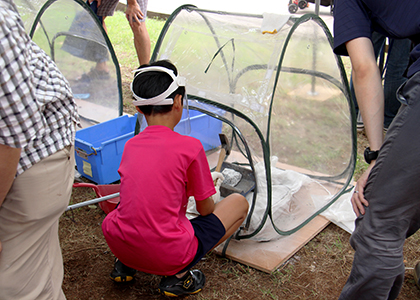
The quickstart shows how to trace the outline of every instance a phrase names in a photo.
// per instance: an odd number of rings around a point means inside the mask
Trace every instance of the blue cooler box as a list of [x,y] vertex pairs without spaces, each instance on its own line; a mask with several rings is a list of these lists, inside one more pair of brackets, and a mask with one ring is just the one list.
[[83,176],[98,184],[109,184],[120,180],[118,169],[120,164],[123,151],[126,142],[135,135],[134,133],[137,115],[133,116],[124,115],[120,117],[76,131],[75,147],[77,171]]
[[188,128],[185,114],[183,114],[181,120],[173,130],[181,134],[191,136],[200,140],[202,144],[205,151],[213,149],[220,146],[220,140],[219,135],[222,131],[222,121],[200,112],[199,111],[190,109],[189,113],[191,132],[186,132],[187,128]]
[[[109,184],[121,180],[118,171],[125,143],[134,136],[137,114],[134,116],[123,116],[83,129],[77,131],[75,145],[77,170],[84,177],[98,184]],[[200,140],[203,146],[205,151],[218,147],[220,143],[219,133],[221,133],[223,122],[200,112],[193,110],[189,111],[191,131],[187,132],[186,120],[184,114],[179,124],[175,127],[175,131],[181,134],[192,136]]]

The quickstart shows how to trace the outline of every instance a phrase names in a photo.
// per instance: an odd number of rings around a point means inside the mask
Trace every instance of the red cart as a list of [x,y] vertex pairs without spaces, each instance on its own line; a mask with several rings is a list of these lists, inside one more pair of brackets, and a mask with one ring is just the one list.
[[97,185],[89,183],[74,183],[73,186],[74,188],[81,187],[88,187],[94,189],[95,192],[98,198],[86,201],[72,205],[68,206],[67,210],[69,210],[89,205],[93,204],[98,203],[101,209],[107,214],[112,211],[116,207],[120,200],[119,194],[120,188],[120,184],[101,185]]

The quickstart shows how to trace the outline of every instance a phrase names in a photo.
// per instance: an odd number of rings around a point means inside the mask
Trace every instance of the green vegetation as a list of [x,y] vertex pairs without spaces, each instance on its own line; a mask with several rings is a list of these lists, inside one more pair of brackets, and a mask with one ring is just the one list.
[[[127,67],[133,70],[138,67],[138,62],[136,53],[133,42],[133,35],[124,13],[120,11],[116,11],[113,16],[105,19],[109,38],[113,46],[120,65],[121,66]],[[148,18],[146,21],[146,27],[147,27],[151,42],[151,48],[152,54],[162,28],[165,23],[165,21],[153,18]]]
[[[303,166],[308,168],[308,161],[312,161],[311,169],[331,173],[331,168],[338,173],[342,162],[347,160],[347,157],[340,157],[340,153],[343,147],[348,149],[349,143],[340,139],[341,130],[330,122],[338,124],[345,121],[342,120],[343,116],[338,115],[334,115],[334,106],[337,105],[337,100],[333,98],[323,103],[317,103],[317,105],[309,105],[309,111],[301,111],[305,105],[291,101],[286,101],[289,95],[283,93],[281,103],[276,104],[281,106],[281,110],[272,112],[278,117],[272,119],[272,128],[281,127],[284,132],[280,135],[272,135],[271,143],[274,149],[280,152],[286,152],[293,155],[287,155],[288,159],[299,160],[300,156],[300,161],[287,162]],[[133,70],[138,67],[137,59],[133,43],[133,39],[131,30],[123,12],[117,11],[114,16],[106,19],[106,24],[109,38],[113,46],[121,68],[126,68]],[[164,20],[148,18],[146,22],[151,42],[152,53],[165,22]],[[304,130],[302,126],[309,122],[315,123],[305,129],[312,132],[307,135],[309,140],[300,140],[298,132]],[[358,156],[355,175],[360,176],[366,168],[364,161]],[[297,113],[299,118],[290,127],[290,118]],[[315,115],[330,115],[331,119],[327,118],[321,120]],[[349,61],[344,60],[346,71],[350,72]],[[331,143],[340,148],[341,150],[332,149]],[[319,143],[322,140],[330,141],[325,144]],[[326,153],[329,153],[326,158],[319,161]],[[312,154],[306,156],[307,152]],[[294,133],[290,131],[298,130]],[[295,75],[301,79],[301,76]],[[258,142],[256,148],[259,148]]]
[[357,157],[356,165],[354,175],[355,180],[356,180],[365,172],[369,165],[365,162],[364,157],[360,154],[358,152]]

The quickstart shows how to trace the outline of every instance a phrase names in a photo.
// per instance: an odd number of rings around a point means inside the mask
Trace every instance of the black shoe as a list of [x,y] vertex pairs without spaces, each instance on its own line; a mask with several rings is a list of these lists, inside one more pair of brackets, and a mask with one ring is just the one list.
[[183,295],[195,294],[201,291],[205,283],[205,277],[203,273],[199,270],[193,270],[187,272],[182,278],[178,279],[175,275],[171,276],[167,276],[163,277],[159,285],[159,292],[167,296],[174,297],[178,296]]
[[88,73],[84,73],[79,77],[74,80],[78,83],[90,83],[95,80],[106,80],[110,79],[110,74],[108,71],[100,70],[99,70],[95,68],[91,68],[89,72]]
[[110,277],[113,281],[118,282],[128,282],[133,280],[134,276],[137,271],[136,270],[126,266],[120,261],[116,258],[115,260],[114,267],[113,271],[111,272]]
[[420,262],[417,262],[414,268],[413,272],[414,278],[416,284],[420,289]]

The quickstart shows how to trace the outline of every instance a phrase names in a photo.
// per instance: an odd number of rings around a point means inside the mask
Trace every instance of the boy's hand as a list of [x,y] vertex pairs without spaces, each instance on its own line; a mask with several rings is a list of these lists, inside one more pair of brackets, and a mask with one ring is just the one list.
[[212,172],[211,174],[214,184],[216,188],[220,187],[223,181],[224,181],[224,177],[222,173],[218,172]]
[[216,193],[210,197],[213,199],[213,200],[215,204],[219,202],[220,202],[220,187],[224,179],[224,176],[219,172],[212,172],[211,175],[216,189]]

